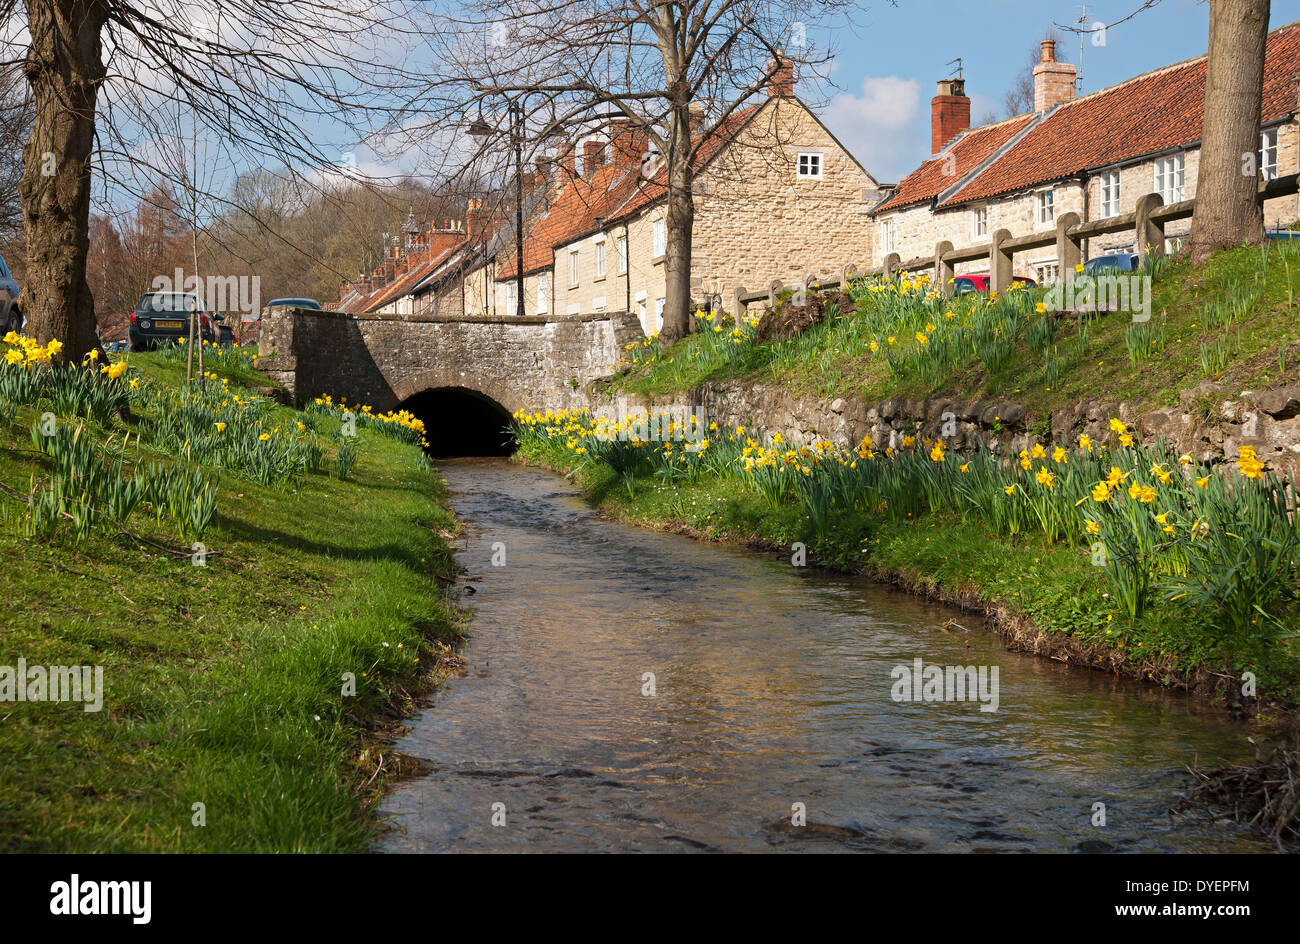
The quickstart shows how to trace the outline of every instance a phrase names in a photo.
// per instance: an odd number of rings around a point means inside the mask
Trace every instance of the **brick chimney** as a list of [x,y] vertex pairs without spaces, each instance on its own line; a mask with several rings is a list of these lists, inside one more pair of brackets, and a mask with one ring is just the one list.
[[597,170],[604,162],[605,145],[603,141],[589,140],[583,144],[583,177],[589,180],[593,178]]
[[769,97],[781,95],[790,96],[794,95],[794,88],[795,76],[793,63],[784,57],[784,50],[777,50],[775,61],[769,60],[766,67],[770,72],[775,64],[776,70],[769,80],[767,90]]
[[1040,62],[1033,69],[1034,87],[1034,107],[1036,112],[1042,112],[1050,109],[1063,102],[1073,99],[1075,94],[1076,67],[1069,63],[1055,61],[1055,39],[1044,39],[1041,44]]
[[964,78],[947,78],[938,80],[936,96],[931,100],[932,122],[932,154],[938,154],[947,143],[970,126],[971,101],[964,93]]
[[692,138],[697,137],[702,131],[704,127],[706,116],[704,107],[702,103],[692,102],[689,107],[689,125]]
[[612,161],[621,170],[639,167],[647,148],[647,136],[645,131],[630,121],[622,120],[611,123]]
[[576,142],[569,142],[560,148],[558,160],[561,177],[561,182],[566,184],[576,177],[575,166],[575,154]]
[[477,240],[486,240],[488,236],[487,231],[490,213],[483,200],[476,198],[468,199],[465,227],[469,238]]
[[444,252],[463,241],[464,233],[453,220],[444,220],[444,228],[438,229],[431,226],[426,238],[428,248],[429,258],[436,258]]

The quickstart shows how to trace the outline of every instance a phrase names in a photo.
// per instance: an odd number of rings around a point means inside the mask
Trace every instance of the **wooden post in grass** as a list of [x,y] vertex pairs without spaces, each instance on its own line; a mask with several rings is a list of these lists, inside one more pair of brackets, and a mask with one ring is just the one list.
[[1075,267],[1082,262],[1082,240],[1069,234],[1069,230],[1078,225],[1080,221],[1079,215],[1073,211],[1062,214],[1057,220],[1056,235],[1057,255],[1060,277],[1066,278],[1068,273],[1072,273]]
[[1002,249],[1002,244],[1012,239],[1011,233],[1006,229],[999,229],[992,236],[990,243],[989,265],[990,269],[990,290],[1001,295],[1006,291],[1012,281],[1013,264],[1012,251]]
[[944,260],[944,256],[955,249],[950,241],[944,240],[936,244],[934,261],[935,279],[940,289],[942,296],[946,299],[951,297],[953,292],[952,280],[954,276],[954,267]]
[[1151,219],[1152,212],[1164,205],[1162,195],[1155,193],[1148,193],[1138,199],[1135,212],[1136,218],[1135,235],[1140,262],[1145,265],[1149,256],[1159,257],[1165,254],[1165,236],[1163,223]]

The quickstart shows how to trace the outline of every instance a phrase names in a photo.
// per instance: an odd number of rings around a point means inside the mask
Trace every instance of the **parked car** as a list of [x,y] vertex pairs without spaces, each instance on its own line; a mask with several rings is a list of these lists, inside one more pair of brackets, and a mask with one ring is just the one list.
[[1300,231],[1269,231],[1265,233],[1266,238],[1273,240],[1295,240],[1300,239]]
[[0,256],[0,336],[12,331],[21,332],[23,321],[18,301],[20,292],[20,288],[18,284],[12,277],[2,256]]
[[1084,274],[1093,275],[1110,272],[1128,272],[1137,270],[1141,268],[1140,258],[1138,254],[1132,253],[1115,253],[1095,257],[1084,264]]
[[194,293],[166,292],[150,292],[143,296],[130,317],[129,334],[129,346],[132,351],[146,350],[167,342],[180,340],[188,335],[190,312],[198,310],[203,340],[215,343],[217,336],[215,321],[203,310],[201,297]]
[[268,303],[267,307],[283,306],[288,307],[295,307],[321,310],[322,306],[318,301],[308,298],[277,298]]
[[[987,293],[989,289],[990,274],[958,275],[954,280],[954,295],[958,295],[973,292]],[[1037,282],[1031,278],[1023,276],[1013,276],[1012,280],[1013,284],[1019,283],[1029,286],[1036,286]]]

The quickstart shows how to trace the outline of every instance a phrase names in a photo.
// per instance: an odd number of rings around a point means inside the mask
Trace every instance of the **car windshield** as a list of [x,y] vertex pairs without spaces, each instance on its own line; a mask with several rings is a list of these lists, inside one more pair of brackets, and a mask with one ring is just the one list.
[[180,293],[154,293],[143,296],[137,310],[142,312],[147,311],[176,313],[192,311],[197,307],[197,301],[194,295]]

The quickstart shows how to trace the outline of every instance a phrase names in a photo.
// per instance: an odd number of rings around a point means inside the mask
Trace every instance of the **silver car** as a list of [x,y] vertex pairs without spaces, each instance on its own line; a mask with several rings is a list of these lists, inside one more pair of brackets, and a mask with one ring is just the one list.
[[18,303],[20,287],[12,277],[4,259],[0,255],[0,336],[11,331],[22,332],[23,320]]

